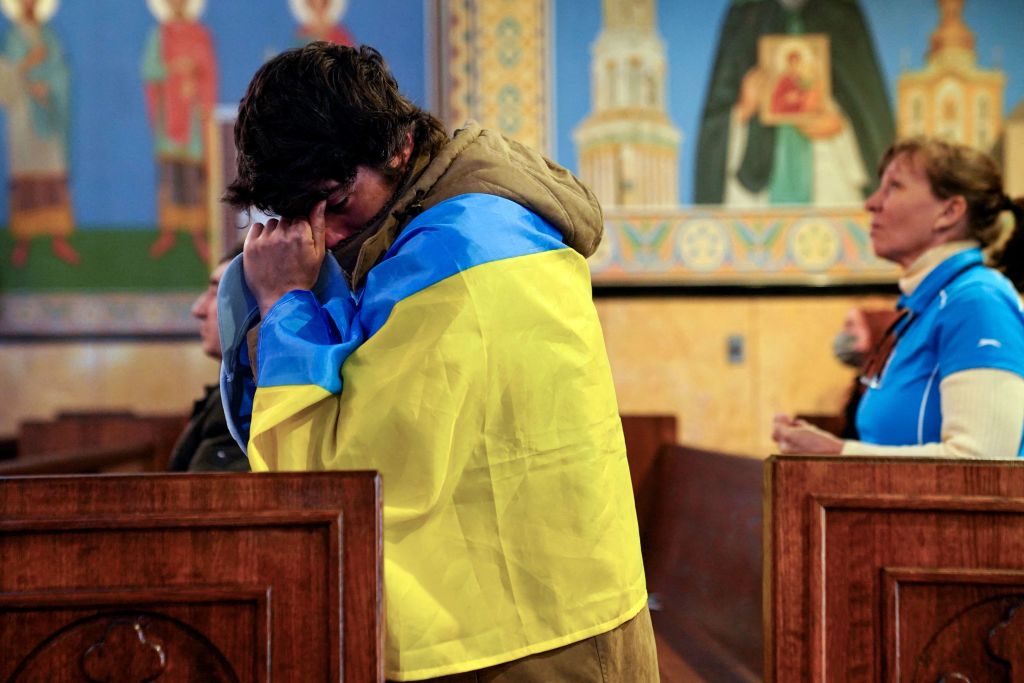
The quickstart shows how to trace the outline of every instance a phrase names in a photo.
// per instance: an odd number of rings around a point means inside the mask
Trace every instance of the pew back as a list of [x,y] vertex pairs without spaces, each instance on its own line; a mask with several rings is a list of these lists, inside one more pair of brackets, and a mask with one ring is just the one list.
[[621,416],[628,461],[641,537],[644,538],[651,523],[651,513],[657,489],[657,482],[653,474],[656,461],[662,446],[677,444],[677,421],[675,416],[660,414],[635,414]]
[[913,681],[1024,681],[1024,463],[1016,461],[960,461],[907,458],[843,458],[775,456],[766,465],[768,536],[766,542],[767,680],[782,682]]
[[37,454],[76,451],[86,448],[124,447],[130,445],[147,443],[152,445],[152,460],[139,468],[148,471],[166,471],[174,444],[189,420],[185,414],[157,415],[137,415],[131,412],[85,411],[59,413],[53,420],[26,420],[19,425],[18,457],[31,457]]
[[0,680],[66,681],[123,680],[202,681],[322,680],[361,683],[383,680],[380,481],[375,473],[347,473],[26,477],[0,478]]
[[682,657],[704,680],[720,683],[760,680],[762,653],[761,573],[762,556],[762,460],[679,445],[664,446],[650,474],[657,487],[645,542],[645,565],[649,590],[655,597],[659,609],[652,616],[660,639]]

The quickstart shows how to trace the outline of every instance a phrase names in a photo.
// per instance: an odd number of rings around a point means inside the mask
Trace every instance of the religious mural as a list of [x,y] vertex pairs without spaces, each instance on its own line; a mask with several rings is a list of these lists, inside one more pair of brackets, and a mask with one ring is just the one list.
[[[893,117],[871,33],[859,4],[845,0],[809,0],[805,2],[758,0],[731,4],[722,24],[715,63],[709,82],[697,145],[694,203],[742,207],[793,204],[825,206],[859,205],[874,185],[870,171],[894,136]],[[788,84],[791,98],[797,88],[810,88],[811,73],[794,73],[802,70],[817,73],[817,82],[810,93],[817,95],[813,108],[804,97],[799,108],[777,100]],[[774,103],[800,116],[783,116]]]
[[59,8],[59,0],[2,0],[0,7],[11,23],[4,37],[0,63],[0,105],[6,112],[7,121],[9,189],[9,226],[13,240],[9,263],[16,268],[23,268],[29,260],[30,241],[37,239],[49,240],[54,256],[61,262],[73,266],[79,263],[79,254],[67,239],[75,227],[68,181],[68,145],[70,129],[70,73],[60,40],[47,24]]
[[591,262],[595,284],[802,285],[891,283],[895,272],[872,256],[862,198],[873,188],[877,158],[896,134],[944,134],[1003,156],[1011,192],[1024,193],[1024,62],[1010,28],[1024,20],[1020,0],[901,0],[898,10],[890,0],[519,0],[348,1],[342,0],[136,0],[114,3],[0,0],[0,293],[0,334],[191,333],[188,306],[236,225],[218,206],[231,133],[208,122],[229,119],[252,73],[269,55],[310,40],[363,41],[381,49],[405,91],[455,129],[470,117],[547,153],[591,183],[606,208],[606,238]]
[[[684,11],[669,0],[601,0],[599,28],[588,46],[590,110],[581,118],[559,121],[560,128],[570,124],[572,149],[560,148],[558,156],[594,188],[606,211],[606,238],[591,263],[596,284],[858,284],[892,282],[896,269],[874,257],[870,248],[868,215],[861,205],[876,185],[875,166],[896,135],[929,134],[954,139],[1006,157],[1008,176],[1022,163],[1007,151],[1002,129],[1005,77],[1001,69],[979,67],[974,35],[964,15],[970,0],[931,0],[902,6],[901,13],[915,15],[914,32],[894,33],[896,10],[880,0],[753,0],[716,2]],[[706,68],[703,87],[678,91],[668,82],[674,71],[694,72]],[[989,3],[983,11],[1024,20],[1024,6],[1006,1],[1000,9]],[[907,68],[909,49],[925,52],[926,65],[918,71]],[[577,30],[554,37],[561,51],[569,43],[578,54]],[[717,26],[702,65],[698,56],[711,25]],[[892,77],[891,56],[898,53],[902,63],[897,78]],[[700,29],[685,22],[700,13]],[[559,102],[579,112],[569,95]],[[563,69],[561,84],[574,78]]]
[[122,0],[98,3],[51,0],[0,0],[0,338],[109,337],[195,334],[189,306],[206,281],[211,263],[242,234],[221,201],[226,163],[232,156],[231,126],[216,123],[230,120],[252,74],[272,54],[319,39],[351,44],[356,36],[381,50],[406,92],[427,107],[425,5],[404,0],[376,0],[372,3],[337,0]]
[[626,206],[670,207],[678,205],[678,170],[681,133],[667,116],[665,90],[667,58],[663,41],[656,31],[653,1],[630,3],[606,3],[602,32],[594,43],[591,68],[593,111],[573,133],[579,155],[579,174],[592,187],[605,210]]
[[987,151],[1000,139],[1003,126],[1003,112],[1006,77],[1002,70],[981,68],[978,64],[975,37],[963,20],[964,0],[939,0],[940,23],[931,36],[924,69],[902,73],[897,83],[896,97],[898,113],[897,129],[900,136],[931,135],[943,137]]
[[178,232],[188,233],[200,262],[210,261],[208,208],[210,188],[207,177],[207,154],[217,89],[217,68],[211,33],[199,21],[206,0],[147,0],[148,6],[159,23],[149,34],[142,60],[142,75],[158,170],[158,226],[160,234],[148,252],[154,260],[162,257],[174,246]]
[[296,45],[302,45],[315,41],[325,41],[345,45],[354,45],[354,40],[351,34],[340,22],[347,7],[347,0],[288,0],[292,12],[300,25],[296,33]]

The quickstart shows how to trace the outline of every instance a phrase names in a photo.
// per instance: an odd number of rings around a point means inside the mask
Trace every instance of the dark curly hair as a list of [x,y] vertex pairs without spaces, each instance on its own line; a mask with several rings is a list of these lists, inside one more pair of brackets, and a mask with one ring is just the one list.
[[237,156],[237,179],[228,186],[224,200],[241,209],[255,207],[265,212],[289,217],[307,214],[327,193],[317,187],[324,180],[335,180],[344,185],[352,181],[358,166],[367,166],[392,176],[402,172],[388,164],[402,150],[407,135],[411,132],[417,153],[433,154],[448,139],[441,122],[403,96],[378,50],[365,46],[357,48],[316,41],[303,47],[281,53],[263,65],[253,77],[240,103],[234,133]]

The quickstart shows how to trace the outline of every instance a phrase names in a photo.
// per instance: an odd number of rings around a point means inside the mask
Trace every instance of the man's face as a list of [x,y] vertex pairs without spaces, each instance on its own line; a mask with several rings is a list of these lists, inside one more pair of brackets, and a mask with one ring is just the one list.
[[397,188],[397,181],[378,170],[362,165],[357,167],[355,178],[349,186],[343,187],[336,181],[326,181],[321,189],[329,191],[325,210],[326,245],[329,250],[344,240],[360,232],[376,218],[392,198]]
[[199,322],[199,331],[203,352],[212,358],[221,359],[221,353],[217,311],[217,291],[219,283],[230,262],[228,261],[220,264],[211,272],[206,290],[196,299],[191,308],[191,313]]

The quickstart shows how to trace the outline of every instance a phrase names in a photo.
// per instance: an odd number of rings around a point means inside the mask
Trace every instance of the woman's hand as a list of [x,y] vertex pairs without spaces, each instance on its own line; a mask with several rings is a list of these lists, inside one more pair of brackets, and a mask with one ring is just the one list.
[[842,454],[843,440],[802,420],[796,419],[786,415],[776,415],[773,421],[772,437],[779,447],[779,452],[783,454],[831,455]]
[[325,224],[324,219],[325,201],[320,201],[306,218],[292,219],[269,219],[266,224],[254,223],[245,240],[243,251],[245,281],[256,298],[262,318],[280,298],[292,290],[310,290],[316,282],[325,253]]

